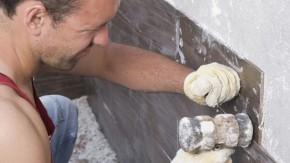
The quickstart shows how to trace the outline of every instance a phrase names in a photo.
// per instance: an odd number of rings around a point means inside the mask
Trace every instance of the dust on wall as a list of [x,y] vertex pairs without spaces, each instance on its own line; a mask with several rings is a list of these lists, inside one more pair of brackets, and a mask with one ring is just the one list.
[[290,44],[290,20],[288,16],[290,15],[290,0],[269,0],[265,1],[259,0],[254,1],[248,0],[240,1],[230,0],[226,1],[218,0],[164,0],[182,12],[222,42],[235,51],[241,57],[246,58],[251,61],[259,67],[265,72],[265,86],[263,103],[264,115],[263,123],[261,125],[263,132],[263,137],[262,144],[273,157],[280,163],[287,163],[290,158],[288,152],[290,144],[288,138],[290,135],[290,125],[290,109],[287,108],[290,106],[290,72]]

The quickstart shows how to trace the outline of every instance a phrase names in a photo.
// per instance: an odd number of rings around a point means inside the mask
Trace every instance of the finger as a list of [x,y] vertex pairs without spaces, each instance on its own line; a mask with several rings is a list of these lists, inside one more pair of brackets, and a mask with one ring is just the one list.
[[191,84],[201,76],[197,73],[197,71],[196,71],[194,72],[193,72],[187,76],[184,82],[184,92],[188,98],[189,97],[192,100],[201,105],[206,105],[205,101],[204,96],[197,96],[193,93]]
[[216,63],[212,63],[201,67],[198,71],[202,72],[203,73],[214,74],[218,77],[221,82],[223,87],[222,88],[221,94],[218,101],[220,102],[218,103],[223,103],[231,99],[237,95],[240,89],[240,80],[238,75],[236,71],[235,72],[232,68]]
[[206,152],[199,154],[198,155],[199,158],[204,160],[207,163],[226,163],[230,161],[231,160],[231,156],[234,152],[234,150],[232,149],[225,148],[227,149],[224,149],[213,151]]
[[221,162],[226,162],[230,159],[231,155],[236,151],[234,149],[226,148],[220,150],[214,151],[215,154],[214,155],[217,159],[218,160],[223,161]]
[[191,88],[193,95],[198,96],[204,96],[209,93],[209,92],[212,88],[212,85],[210,81],[207,80],[209,79],[203,76],[200,76],[197,80],[193,81],[191,85]]
[[217,77],[215,78],[211,78],[210,82],[212,83],[212,88],[209,92],[205,99],[207,105],[211,107],[217,107],[215,106],[219,105],[219,99],[221,94],[222,86],[223,88],[222,84],[218,78]]

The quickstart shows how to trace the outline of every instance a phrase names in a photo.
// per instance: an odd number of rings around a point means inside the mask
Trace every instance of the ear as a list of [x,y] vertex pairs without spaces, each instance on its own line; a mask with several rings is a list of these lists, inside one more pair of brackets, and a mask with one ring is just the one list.
[[31,6],[25,10],[25,15],[24,22],[26,26],[31,33],[32,34],[36,36],[40,35],[43,29],[46,22],[47,20],[48,22],[48,16],[47,12],[45,8],[42,4],[36,4],[32,6]]

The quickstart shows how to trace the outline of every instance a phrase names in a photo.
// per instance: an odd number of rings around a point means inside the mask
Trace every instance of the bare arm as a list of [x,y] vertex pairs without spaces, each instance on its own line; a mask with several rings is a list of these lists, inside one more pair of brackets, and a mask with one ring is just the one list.
[[137,90],[152,91],[161,91],[176,92],[183,93],[183,82],[185,78],[192,70],[169,59],[156,53],[129,46],[113,43],[111,43],[108,47],[104,48],[99,47],[95,47],[91,50],[90,54],[80,60],[80,61],[76,66],[70,73],[74,74],[90,76],[97,76],[116,83],[120,84],[129,88]]
[[3,163],[51,163],[50,159],[49,150],[45,150],[43,142],[37,132],[31,121],[27,118],[23,112],[21,112],[17,105],[11,103],[3,102],[1,99],[0,103],[1,107],[0,112],[0,126],[1,130],[0,135],[0,162]]

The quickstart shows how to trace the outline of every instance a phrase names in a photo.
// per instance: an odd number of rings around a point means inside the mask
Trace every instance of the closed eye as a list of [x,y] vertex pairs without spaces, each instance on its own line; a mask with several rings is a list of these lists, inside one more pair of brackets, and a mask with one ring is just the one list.
[[96,28],[88,29],[81,30],[80,32],[96,32],[103,28],[107,26],[108,23],[107,22],[101,25]]
[[88,48],[92,47],[94,44],[92,41],[88,46]]

